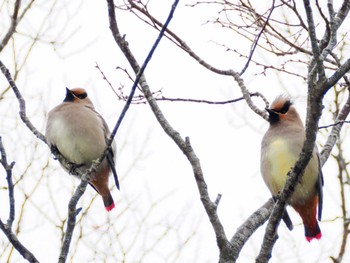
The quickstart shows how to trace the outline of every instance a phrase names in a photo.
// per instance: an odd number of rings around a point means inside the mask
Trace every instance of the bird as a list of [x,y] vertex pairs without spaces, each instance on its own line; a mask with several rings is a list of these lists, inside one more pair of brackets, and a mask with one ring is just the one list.
[[[270,107],[266,109],[268,116],[269,127],[262,140],[261,147],[261,173],[264,181],[275,199],[278,195],[282,190],[287,180],[287,174],[295,164],[299,157],[305,138],[305,130],[301,119],[290,97],[286,95],[279,95],[273,102]],[[318,223],[321,219],[322,215],[323,194],[322,189],[324,183],[317,146],[315,146],[310,160],[305,169],[302,177],[297,184],[291,197],[289,203],[301,217],[303,222],[306,240],[309,242],[314,239],[319,239],[323,236]],[[286,211],[283,218],[287,225],[291,222]],[[316,216],[316,209],[317,211],[317,219]]]
[[[85,89],[81,88],[76,88],[70,89],[66,88],[66,94],[63,102],[52,109],[48,114],[45,137],[52,152],[58,152],[72,165],[73,169],[78,168],[82,169],[83,172],[89,169],[93,162],[101,156],[107,145],[107,141],[110,135],[110,131],[106,122],[100,114],[96,110]],[[106,156],[93,174],[89,183],[102,197],[106,211],[111,211],[115,206],[108,184],[110,174],[113,173],[117,188],[120,189],[118,178],[115,167],[116,149],[116,145],[114,140]],[[70,174],[72,170],[68,170],[61,162],[62,167]]]

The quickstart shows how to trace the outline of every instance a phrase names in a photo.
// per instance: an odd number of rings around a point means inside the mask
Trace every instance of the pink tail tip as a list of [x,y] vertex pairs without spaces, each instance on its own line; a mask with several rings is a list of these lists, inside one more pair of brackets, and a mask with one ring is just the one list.
[[108,212],[112,210],[114,207],[115,209],[115,204],[113,203],[109,206],[107,206],[105,207]]
[[310,242],[314,239],[318,239],[317,240],[321,239],[322,235],[321,231],[320,233],[319,233],[315,236],[312,237],[306,236],[306,240],[309,242]]

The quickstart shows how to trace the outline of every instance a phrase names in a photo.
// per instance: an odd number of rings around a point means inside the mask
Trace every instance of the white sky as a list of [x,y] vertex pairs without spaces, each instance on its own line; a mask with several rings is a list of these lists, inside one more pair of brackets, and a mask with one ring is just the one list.
[[[146,257],[142,262],[163,262],[166,255],[177,250],[178,241],[186,239],[188,233],[197,229],[195,236],[180,255],[176,262],[217,262],[218,252],[212,228],[201,204],[191,168],[184,155],[161,129],[147,105],[132,105],[117,135],[118,155],[117,170],[121,179],[121,191],[113,190],[112,194],[116,202],[116,207],[110,214],[106,214],[99,196],[83,225],[89,230],[95,227],[98,233],[106,228],[107,221],[124,236],[122,225],[127,226],[126,237],[121,237],[125,244],[130,242],[139,220],[134,218],[147,212],[152,202],[168,197],[159,204],[147,220],[147,225],[170,225],[179,230],[170,234],[161,245]],[[78,7],[73,2],[58,3],[63,10],[50,18],[50,27],[42,33],[44,39],[58,35],[65,24],[62,38],[69,38],[55,53],[51,46],[40,44],[35,47],[17,83],[27,101],[28,113],[35,125],[44,133],[45,121],[44,112],[52,108],[63,100],[66,87],[84,87],[88,92],[98,111],[105,117],[112,129],[124,104],[116,97],[95,67],[96,62],[116,88],[123,84],[127,94],[132,84],[121,71],[114,70],[117,66],[131,70],[114,42],[108,26],[106,1],[86,1]],[[223,195],[218,212],[228,237],[232,236],[241,223],[270,197],[259,172],[260,142],[268,124],[249,110],[244,102],[220,106],[174,102],[160,102],[160,106],[171,125],[184,137],[189,135],[193,147],[201,162],[210,195],[214,200],[218,192]],[[238,85],[230,78],[216,75],[197,65],[195,61],[167,40],[163,39],[145,73],[152,91],[162,90],[164,96],[216,100],[233,99],[241,96]],[[38,212],[44,210],[51,221],[64,218],[71,192],[79,181],[65,174],[56,161],[51,158],[44,182],[31,201],[34,208],[25,212],[26,223],[22,228],[21,239],[41,262],[51,262],[57,259],[60,233]],[[250,48],[245,41],[218,27],[204,22],[215,15],[215,8],[189,8],[181,1],[169,26],[201,57],[218,68],[240,70],[246,61],[226,52],[211,41],[231,43],[247,53]],[[272,262],[329,262],[329,256],[336,256],[340,242],[341,220],[320,223],[324,238],[309,244],[305,240],[299,216],[289,210],[296,228],[290,233],[283,224],[279,229],[280,238],[275,247]],[[8,158],[17,161],[14,175],[18,178],[31,157],[42,161],[47,159],[50,151],[40,142],[38,148],[26,148],[25,144],[35,139],[20,122],[17,127],[13,121],[18,112],[17,105],[12,93],[8,93],[6,102],[0,104],[1,112],[7,111],[6,126],[2,125],[0,130],[5,146],[9,149]],[[270,101],[286,89],[296,98],[296,104],[303,117],[306,103],[306,84],[287,76],[277,77],[273,74],[254,76],[254,70],[248,70],[244,77],[245,82],[250,91],[261,91]],[[117,11],[118,23],[138,61],[142,63],[158,34],[133,17],[130,13]],[[105,240],[113,240],[109,251],[105,251],[107,262],[112,262],[112,255],[119,258],[120,246],[115,237],[118,233],[107,230],[98,244],[93,234],[79,247],[74,262],[101,262],[100,255],[91,256],[91,248],[95,246],[105,250]],[[325,179],[323,220],[332,220],[339,214],[338,190],[335,167],[330,160],[324,168]],[[252,262],[257,254],[264,231],[264,226],[255,233],[242,252],[239,262]],[[19,30],[29,32],[39,26],[48,7],[44,3],[41,9],[35,11],[20,25]],[[149,8],[162,22],[167,17],[172,0],[150,1]],[[17,185],[21,189],[32,189],[41,167],[39,163],[26,174],[26,185]],[[7,66],[12,69],[12,54],[8,46],[0,57]],[[133,210],[125,217],[116,217],[131,200],[138,200],[132,203]],[[163,228],[153,227],[145,240],[150,243]],[[90,187],[79,206],[87,205],[94,194]],[[7,193],[0,190],[0,207],[7,207]],[[46,184],[50,184],[58,206],[53,207]],[[139,250],[133,248],[126,262],[134,262]],[[19,128],[24,139],[11,144],[11,140],[17,136]],[[1,91],[7,84],[2,76],[0,82]],[[8,216],[4,210],[0,215],[3,220]],[[19,39],[18,49],[25,39]],[[23,198],[17,189],[18,200]],[[4,242],[4,236],[0,235],[0,242]]]

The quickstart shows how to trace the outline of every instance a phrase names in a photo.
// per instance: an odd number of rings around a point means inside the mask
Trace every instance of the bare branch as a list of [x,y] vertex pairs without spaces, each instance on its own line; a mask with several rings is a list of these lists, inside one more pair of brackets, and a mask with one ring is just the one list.
[[[162,96],[163,97],[156,97],[155,99],[158,101],[163,101],[180,102],[184,102],[201,103],[213,105],[223,105],[233,103],[244,100],[244,97],[223,101],[212,101],[200,99],[179,98],[170,98]],[[265,103],[266,106],[268,106],[267,100],[266,99],[262,94],[258,92],[254,92],[249,94],[250,97],[261,97]]]
[[44,142],[47,143],[44,135],[37,130],[28,118],[26,114],[26,110],[25,101],[22,96],[16,84],[12,78],[10,73],[8,69],[6,67],[0,59],[0,68],[3,74],[6,78],[9,84],[13,90],[18,100],[20,109],[19,114],[22,120],[35,136]]
[[324,129],[336,126],[340,125],[338,124],[350,123],[350,121],[342,120],[343,121],[338,121],[332,124],[321,126],[320,125],[319,129]]
[[15,206],[14,189],[14,185],[12,179],[12,170],[15,163],[8,164],[6,152],[0,136],[0,145],[1,163],[5,170],[7,175],[6,179],[7,181],[9,192],[10,213],[6,224],[0,219],[0,228],[7,237],[8,239],[18,252],[27,260],[34,263],[39,262],[35,257],[19,240],[16,235],[12,230],[12,225],[15,218]]
[[15,4],[14,5],[14,9],[13,14],[11,18],[11,24],[8,30],[8,31],[3,39],[0,44],[0,52],[2,51],[15,32],[18,22],[18,14],[21,2],[21,0],[16,0]]
[[271,214],[272,209],[274,205],[274,201],[271,197],[267,202],[250,216],[245,221],[237,230],[233,237],[232,237],[230,241],[232,245],[232,249],[234,252],[235,257],[233,260],[237,259],[241,250],[245,244],[255,231],[266,222]]
[[343,125],[346,121],[345,120],[349,114],[350,112],[350,92],[349,92],[347,100],[343,107],[339,113],[335,121],[335,125],[333,126],[331,131],[327,138],[327,140],[321,152],[321,154],[320,161],[322,165],[325,163],[329,156],[334,146],[338,139],[341,130]]
[[272,7],[271,5],[270,11],[259,33],[254,41],[249,54],[248,59],[245,65],[241,71],[240,74],[242,76],[248,67],[253,55],[259,40],[263,32],[264,32],[267,25],[274,9],[275,7],[275,0],[272,1]]
[[[248,105],[254,112],[262,117],[267,120],[267,114],[265,110],[261,110],[254,104],[249,95],[250,93],[245,85],[243,80],[238,72],[231,70],[222,70],[214,67],[205,61],[201,58],[194,52],[191,49],[183,40],[170,30],[166,28],[166,31],[171,39],[176,44],[186,52],[193,58],[201,65],[211,71],[220,75],[228,76],[232,76],[235,80],[239,86],[243,95],[243,97],[246,101]],[[151,19],[156,25],[160,26],[163,24],[152,16],[145,10],[140,7],[132,1],[129,0],[129,4],[134,8]]]
[[69,202],[68,209],[68,217],[66,229],[63,243],[59,257],[58,263],[62,263],[66,262],[67,257],[69,250],[72,237],[75,228],[76,218],[76,217],[80,210],[76,210],[76,206],[79,200],[84,193],[86,189],[88,183],[88,179],[87,176],[89,173],[88,171],[83,177],[82,175],[81,181],[79,185],[76,189],[73,196],[71,198]]
[[[316,64],[316,69],[319,76],[321,80],[325,80],[325,73],[324,69],[323,62],[320,55],[321,53],[319,48],[317,39],[316,34],[315,24],[314,24],[312,8],[311,8],[309,0],[304,0],[304,6],[306,14],[308,25],[309,38],[311,43],[313,58]],[[310,73],[309,79],[308,77],[309,82],[313,82],[315,77],[316,77],[314,73],[313,74],[313,69],[314,63],[311,63],[311,64],[309,68],[309,75]]]
[[[172,17],[175,10],[176,5],[174,5],[169,15],[167,22],[164,27],[164,30],[161,31],[156,41],[148,55],[144,63],[137,73],[137,76],[134,83],[127,101],[111,134],[107,142],[106,148],[103,154],[93,163],[91,168],[81,177],[81,183],[77,188],[69,203],[69,214],[65,236],[59,259],[59,262],[62,263],[66,261],[73,232],[75,227],[76,217],[76,205],[81,196],[84,194],[86,187],[92,173],[100,164],[105,157],[107,153],[125,115],[129,108],[131,103],[137,86],[142,76],[145,69],[161,39],[163,35],[165,29],[169,23]],[[127,45],[124,39],[120,36],[116,22],[115,24],[111,24],[116,31],[114,31],[114,37],[120,41],[122,38],[124,49]],[[108,9],[110,13],[114,13],[114,3],[108,3]]]
[[[186,156],[191,164],[193,171],[196,180],[202,203],[208,215],[216,235],[218,245],[221,251],[223,250],[228,251],[230,246],[229,242],[226,237],[223,227],[218,217],[215,203],[210,200],[200,163],[190,144],[189,139],[183,140],[179,133],[172,128],[159,108],[155,99],[153,96],[144,76],[143,74],[141,77],[140,84],[148,102],[155,116],[165,132],[178,146]],[[110,27],[118,45],[134,70],[135,74],[138,73],[139,65],[123,39],[119,37],[119,31],[117,27],[116,19],[114,9],[114,0],[107,0],[110,20]],[[176,6],[178,0],[176,0],[172,6]]]

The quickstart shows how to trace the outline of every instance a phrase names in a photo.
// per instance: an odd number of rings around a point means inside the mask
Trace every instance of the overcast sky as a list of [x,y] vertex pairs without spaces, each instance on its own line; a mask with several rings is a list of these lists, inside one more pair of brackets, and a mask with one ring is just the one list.
[[[141,220],[133,218],[147,214],[153,202],[157,204],[146,222],[152,232],[148,233],[142,229],[147,248],[167,226],[174,228],[162,243],[146,257],[143,262],[162,262],[167,258],[179,262],[217,262],[218,252],[213,231],[204,212],[190,165],[183,154],[162,130],[147,104],[134,104],[130,109],[116,137],[118,148],[117,170],[121,180],[121,192],[113,189],[112,194],[117,206],[109,215],[105,211],[99,196],[93,204],[87,219],[83,221],[87,229],[96,229],[97,236],[106,234],[98,241],[113,240],[109,250],[105,251],[107,262],[113,262],[121,251],[113,235],[124,234],[122,226],[126,226],[126,234],[121,239],[129,244]],[[128,93],[132,84],[124,72],[115,68],[126,68],[133,78],[132,71],[113,40],[108,25],[107,6],[105,1],[84,1],[81,5],[68,1],[60,6],[49,19],[49,27],[41,32],[42,39],[49,39],[56,35],[63,42],[54,47],[43,42],[35,46],[22,73],[16,82],[27,101],[27,111],[37,128],[44,132],[45,126],[45,113],[63,100],[65,95],[65,88],[82,87],[86,89],[95,106],[112,129],[125,102],[120,101],[95,67],[96,62],[115,88],[124,87],[124,92]],[[158,102],[169,122],[184,137],[189,135],[193,147],[200,160],[212,200],[219,193],[223,194],[218,211],[228,237],[232,236],[241,223],[269,198],[270,194],[261,177],[259,169],[261,139],[268,126],[264,120],[249,109],[244,101],[228,105],[212,105],[178,102]],[[232,78],[217,75],[201,67],[188,55],[164,37],[144,74],[153,92],[161,90],[165,97],[203,99],[217,101],[242,97],[239,88]],[[20,238],[41,262],[50,262],[58,257],[60,232],[51,225],[58,218],[63,219],[67,212],[67,203],[78,180],[67,175],[59,166],[58,162],[50,158],[49,167],[45,172],[43,183],[30,202],[31,209],[25,212],[26,223],[22,228]],[[208,62],[221,69],[241,70],[245,61],[216,44],[224,42],[247,53],[250,48],[245,39],[206,21],[216,16],[216,8],[208,6],[193,8],[185,6],[185,1],[181,1],[169,26],[197,53]],[[320,223],[324,237],[319,241],[306,242],[300,217],[289,208],[295,228],[291,233],[282,223],[279,229],[279,239],[274,249],[274,256],[270,262],[327,262],[328,256],[338,253],[341,220]],[[26,185],[18,185],[24,192],[29,191],[36,182],[41,166],[50,154],[49,149],[39,141],[37,148],[25,146],[36,138],[18,120],[18,109],[13,94],[9,93],[6,101],[0,104],[1,112],[6,112],[6,122],[2,121],[1,133],[5,145],[9,150],[9,158],[16,161],[14,176],[19,179],[32,155],[38,164],[25,173]],[[278,76],[271,72],[266,75],[255,75],[259,70],[252,64],[243,77],[249,90],[262,92],[271,102],[278,94],[287,92],[295,98],[295,103],[304,120],[306,103],[306,84],[299,79],[284,75]],[[158,33],[141,22],[130,13],[118,10],[117,15],[120,29],[140,64],[144,60]],[[334,194],[337,190],[335,165],[330,160],[324,167],[325,180],[324,221],[334,219],[338,214],[338,196]],[[30,33],[35,31],[42,22],[49,4],[44,1],[42,7],[34,9],[19,27],[19,31]],[[90,237],[79,246],[73,262],[99,261],[103,256],[91,254],[96,238],[91,230]],[[264,232],[264,225],[252,237],[242,252],[239,262],[252,262],[257,255]],[[149,2],[149,8],[159,20],[164,21],[173,1],[163,0]],[[1,60],[11,69],[13,65],[11,48],[7,47],[1,55]],[[137,245],[130,250],[127,263],[136,260],[143,243],[139,240]],[[85,196],[79,204],[83,209],[95,194],[92,188],[88,188]],[[177,258],[174,251],[194,231],[194,235]],[[19,59],[26,39],[23,35],[16,43]],[[7,207],[7,192],[0,190],[0,207]],[[132,207],[126,216],[118,216],[128,204]],[[24,138],[12,144],[13,138],[18,138],[18,129]],[[268,61],[272,58],[256,53],[261,60]],[[6,80],[0,77],[0,89],[6,86]],[[55,205],[53,208],[50,194],[54,193]],[[256,98],[257,105],[263,109],[264,104]],[[23,195],[18,189],[18,200],[23,200]],[[2,220],[8,214],[0,212]],[[103,245],[96,242],[96,246],[106,249]],[[321,123],[329,123],[328,119],[322,119]],[[108,233],[107,223],[113,230]],[[72,241],[73,249],[76,241],[75,237]],[[48,216],[42,215],[43,209]],[[2,234],[0,241],[5,242]]]

